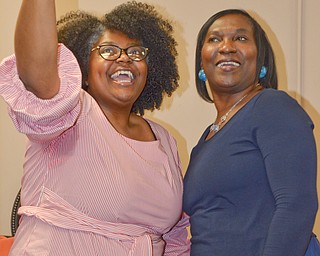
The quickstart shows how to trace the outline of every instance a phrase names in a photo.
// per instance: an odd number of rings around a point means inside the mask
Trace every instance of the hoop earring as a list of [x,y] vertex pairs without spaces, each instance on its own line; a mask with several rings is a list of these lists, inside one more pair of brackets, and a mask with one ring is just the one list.
[[267,72],[267,68],[264,66],[262,66],[261,69],[259,76],[260,79],[264,78],[266,76]]
[[201,81],[205,82],[207,80],[206,75],[203,69],[204,68],[201,68],[198,73],[198,77]]

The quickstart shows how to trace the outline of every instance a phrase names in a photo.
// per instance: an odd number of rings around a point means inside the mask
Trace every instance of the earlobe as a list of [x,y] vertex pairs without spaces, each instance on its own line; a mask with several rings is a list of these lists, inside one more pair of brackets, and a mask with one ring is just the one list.
[[85,81],[84,84],[84,88],[83,89],[87,90],[89,88],[89,84],[88,81]]

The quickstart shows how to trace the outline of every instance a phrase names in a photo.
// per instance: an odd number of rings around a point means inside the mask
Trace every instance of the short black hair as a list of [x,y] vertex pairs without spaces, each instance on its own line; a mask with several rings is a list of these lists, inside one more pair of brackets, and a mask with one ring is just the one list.
[[90,52],[94,44],[101,36],[105,30],[118,31],[126,35],[130,38],[139,40],[149,51],[147,58],[148,71],[146,84],[144,90],[134,104],[131,111],[143,115],[145,110],[150,110],[159,109],[166,93],[169,97],[177,89],[179,77],[178,68],[176,63],[177,53],[176,47],[177,43],[173,36],[173,27],[171,21],[162,17],[160,13],[156,11],[154,6],[149,4],[134,1],[130,1],[116,7],[100,19],[93,15],[83,11],[72,12],[67,14],[58,21],[58,40],[70,49],[78,60],[83,75],[82,82],[82,87],[86,90],[86,83],[88,75],[88,67]]
[[[238,14],[247,17],[253,28],[253,31],[258,54],[257,55],[256,79],[263,87],[268,88],[272,88],[277,89],[278,85],[277,74],[275,59],[273,50],[271,45],[265,32],[259,24],[249,13],[244,10],[238,9],[226,9],[215,14],[208,19],[204,24],[200,30],[198,34],[196,50],[195,63],[195,72],[196,84],[197,90],[199,94],[205,101],[209,102],[213,102],[207,91],[206,83],[200,80],[198,76],[199,71],[201,68],[201,53],[205,38],[208,30],[213,23],[218,19],[229,14]],[[259,76],[262,65],[267,68],[267,73],[265,77],[260,79]]]

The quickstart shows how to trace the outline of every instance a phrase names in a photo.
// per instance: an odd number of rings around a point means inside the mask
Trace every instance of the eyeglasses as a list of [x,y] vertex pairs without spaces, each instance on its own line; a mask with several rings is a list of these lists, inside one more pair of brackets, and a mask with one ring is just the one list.
[[99,45],[91,50],[91,52],[98,50],[99,54],[102,58],[106,60],[111,61],[118,59],[122,54],[124,52],[131,60],[136,61],[141,61],[147,57],[149,49],[145,47],[141,46],[131,46],[125,49],[119,47],[115,45]]

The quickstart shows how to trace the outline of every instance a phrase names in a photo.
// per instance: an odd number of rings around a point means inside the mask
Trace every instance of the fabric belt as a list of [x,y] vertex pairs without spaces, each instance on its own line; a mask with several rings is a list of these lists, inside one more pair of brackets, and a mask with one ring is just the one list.
[[129,241],[133,243],[129,253],[129,256],[152,256],[152,243],[161,240],[161,234],[156,233],[155,231],[144,227],[132,224],[118,223],[108,222],[95,219],[88,216],[81,212],[62,198],[50,190],[44,187],[43,189],[39,206],[21,206],[18,211],[18,214],[29,216],[33,216],[51,225],[62,228],[77,231],[89,232],[101,235],[113,240],[124,241]]

